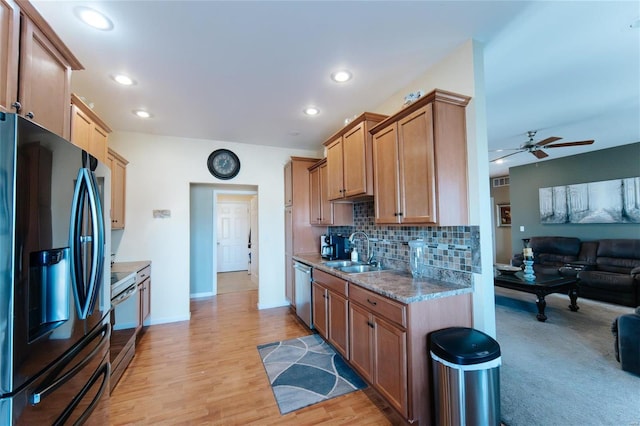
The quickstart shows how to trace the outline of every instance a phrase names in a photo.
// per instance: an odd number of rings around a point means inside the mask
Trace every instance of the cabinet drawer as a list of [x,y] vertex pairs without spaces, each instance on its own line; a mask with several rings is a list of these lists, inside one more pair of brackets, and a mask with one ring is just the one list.
[[350,283],[349,286],[349,300],[358,303],[366,308],[373,313],[381,316],[406,328],[406,306],[402,304],[372,292],[354,284]]
[[342,279],[324,272],[314,268],[313,273],[313,279],[320,284],[326,288],[333,291],[346,297],[348,296],[348,282]]
[[151,274],[151,267],[150,265],[137,272],[136,283],[139,284],[143,282],[144,280],[149,278]]

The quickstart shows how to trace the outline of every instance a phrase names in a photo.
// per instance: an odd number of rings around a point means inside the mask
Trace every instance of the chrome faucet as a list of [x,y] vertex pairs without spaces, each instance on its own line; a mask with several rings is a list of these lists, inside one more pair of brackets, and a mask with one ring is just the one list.
[[373,258],[373,256],[370,252],[370,241],[369,237],[365,232],[361,231],[354,231],[349,237],[349,242],[353,244],[355,237],[357,234],[361,234],[366,239],[367,247],[367,259],[366,263],[370,265]]

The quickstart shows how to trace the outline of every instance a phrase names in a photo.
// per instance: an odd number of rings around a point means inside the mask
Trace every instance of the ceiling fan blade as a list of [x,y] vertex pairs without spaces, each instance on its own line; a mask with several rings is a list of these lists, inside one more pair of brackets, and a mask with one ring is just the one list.
[[549,137],[535,144],[535,146],[543,146],[556,141],[562,139],[561,137]]
[[534,150],[530,152],[539,159],[541,159],[549,156],[542,150]]
[[491,162],[495,162],[497,161],[505,158],[519,153],[520,152],[522,152],[522,150],[519,150],[519,151],[511,153],[508,154],[497,158],[490,161]]
[[579,141],[562,143],[551,145],[546,146],[546,148],[568,147],[570,146],[589,145],[594,143],[594,140],[586,140],[584,141]]

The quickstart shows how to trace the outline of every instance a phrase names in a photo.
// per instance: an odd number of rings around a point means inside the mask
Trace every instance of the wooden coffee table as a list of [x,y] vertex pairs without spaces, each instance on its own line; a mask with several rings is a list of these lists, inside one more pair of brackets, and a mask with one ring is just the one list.
[[566,277],[559,275],[552,275],[536,274],[535,280],[526,280],[522,272],[518,272],[514,274],[509,274],[495,275],[493,285],[519,291],[535,294],[537,298],[536,302],[538,310],[537,319],[542,322],[546,321],[547,317],[544,313],[546,305],[545,296],[554,293],[567,293],[571,303],[569,307],[572,312],[578,311],[577,301],[578,293],[578,279],[575,277]]

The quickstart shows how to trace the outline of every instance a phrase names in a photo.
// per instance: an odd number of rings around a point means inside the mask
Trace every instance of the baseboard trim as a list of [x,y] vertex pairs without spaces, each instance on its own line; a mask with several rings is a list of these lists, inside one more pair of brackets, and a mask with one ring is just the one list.
[[290,304],[286,299],[284,300],[279,302],[268,304],[264,304],[258,303],[257,306],[258,310],[261,310],[274,308],[285,307],[290,306]]
[[175,322],[188,321],[190,320],[191,313],[189,311],[189,314],[185,315],[178,316],[172,317],[156,318],[152,318],[148,321],[148,325],[156,325]]
[[209,297],[215,296],[215,293],[211,292],[201,292],[199,293],[194,293],[190,294],[190,298],[193,299]]

